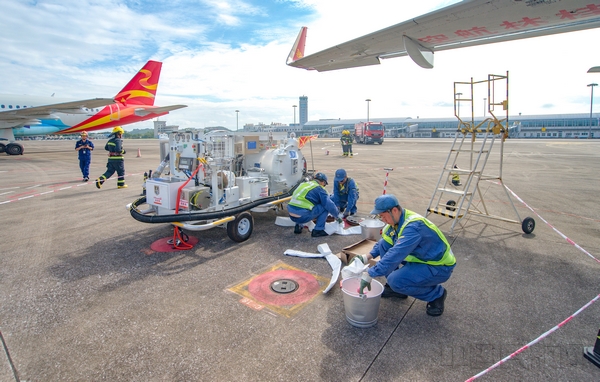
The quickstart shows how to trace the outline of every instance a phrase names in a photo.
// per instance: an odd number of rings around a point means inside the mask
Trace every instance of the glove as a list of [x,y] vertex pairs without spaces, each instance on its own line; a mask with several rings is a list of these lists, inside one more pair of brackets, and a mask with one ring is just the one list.
[[339,217],[335,220],[340,224],[344,223],[343,222],[342,218],[339,218]]
[[350,264],[354,262],[354,260],[358,258],[362,263],[363,264],[367,264],[368,262],[368,256],[366,255],[357,255],[351,259],[349,263]]
[[370,290],[371,292],[371,283],[372,277],[367,273],[369,272],[363,272],[362,276],[361,277],[360,284],[359,288],[357,292],[360,294],[364,294],[364,289],[367,288],[369,292]]

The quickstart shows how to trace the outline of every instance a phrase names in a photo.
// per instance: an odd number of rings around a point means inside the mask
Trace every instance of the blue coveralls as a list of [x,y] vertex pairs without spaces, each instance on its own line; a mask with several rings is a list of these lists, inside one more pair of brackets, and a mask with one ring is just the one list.
[[347,178],[347,180],[343,185],[339,182],[334,182],[333,189],[333,194],[331,198],[335,205],[346,215],[354,215],[357,211],[356,203],[359,198],[359,192],[356,182],[351,178]]
[[[436,232],[421,221],[410,221],[404,229],[399,239],[397,235],[405,221],[407,209],[403,209],[403,213],[397,226],[392,226],[388,233],[394,244],[393,246],[382,238],[375,245],[370,253],[374,258],[381,256],[380,261],[367,271],[371,277],[386,276],[388,285],[396,292],[408,295],[424,301],[430,302],[442,296],[444,289],[440,284],[448,280],[452,273],[456,263],[449,265],[432,265],[416,262],[405,261],[409,254],[422,261],[440,261],[449,246],[444,242]],[[421,216],[409,210],[410,214]]]
[[297,224],[304,224],[316,218],[317,220],[314,229],[317,230],[324,230],[327,217],[330,214],[336,218],[339,214],[339,210],[332,201],[324,187],[320,186],[316,180],[314,180],[307,183],[316,183],[316,186],[308,192],[304,198],[313,205],[312,209],[303,208],[290,204],[286,205],[290,214],[290,219]]
[[94,144],[88,139],[84,140],[80,139],[76,143],[75,149],[86,145],[90,148],[83,148],[78,150],[78,154],[79,164],[82,174],[83,178],[89,178],[89,169],[91,161],[91,152],[94,148]]

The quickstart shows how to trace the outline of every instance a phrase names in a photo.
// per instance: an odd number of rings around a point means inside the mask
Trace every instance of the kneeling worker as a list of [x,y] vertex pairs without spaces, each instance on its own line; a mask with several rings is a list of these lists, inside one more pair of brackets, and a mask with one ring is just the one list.
[[345,218],[356,213],[357,209],[356,204],[359,198],[359,192],[357,184],[353,179],[348,177],[346,171],[343,169],[338,169],[335,174],[333,188],[333,193],[331,197],[335,205],[339,208],[340,212],[343,212],[343,217]]
[[328,184],[327,176],[321,172],[315,174],[312,181],[302,183],[294,192],[290,201],[287,206],[288,212],[291,220],[296,223],[294,233],[299,234],[302,232],[303,224],[317,218],[316,224],[311,234],[312,237],[328,236],[324,229],[327,217],[330,214],[336,218],[339,214],[339,210],[332,201],[324,187]]
[[456,261],[449,244],[442,232],[429,220],[414,212],[401,207],[395,196],[387,194],[378,197],[375,201],[375,207],[370,214],[378,214],[386,224],[382,231],[382,237],[368,255],[358,255],[362,262],[366,264],[370,258],[381,256],[380,261],[362,275],[359,293],[363,293],[365,288],[371,289],[371,277],[386,276],[387,282],[381,297],[395,297],[404,299],[410,296],[427,302],[426,313],[432,316],[439,316],[443,314],[447,292],[440,284],[448,280],[452,274]]

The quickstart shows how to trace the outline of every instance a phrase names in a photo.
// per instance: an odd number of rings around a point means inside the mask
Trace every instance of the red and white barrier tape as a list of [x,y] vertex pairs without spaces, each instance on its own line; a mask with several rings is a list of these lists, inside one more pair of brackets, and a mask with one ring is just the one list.
[[[534,340],[514,352],[486,369],[466,380],[466,382],[472,381],[501,365],[543,339],[560,328],[600,298],[600,294],[586,304],[566,319]],[[534,210],[509,188],[505,185],[503,185],[513,196],[529,209],[545,223],[568,242],[598,262],[600,261],[580,246],[559,231],[544,219]],[[492,183],[501,184],[496,182]]]
[[592,255],[572,240],[562,233],[549,223],[542,217],[532,208],[514,193],[511,189],[504,185],[509,192],[518,200],[525,206],[529,209],[538,217],[558,234],[568,242],[587,255],[593,259],[600,264],[600,260]]
[[516,351],[481,372],[466,380],[466,382],[472,381],[501,365],[510,359],[519,354],[530,347],[543,339],[564,325],[588,307],[593,303],[600,299],[600,294],[597,296],[562,322],[546,332],[534,340],[530,342]]

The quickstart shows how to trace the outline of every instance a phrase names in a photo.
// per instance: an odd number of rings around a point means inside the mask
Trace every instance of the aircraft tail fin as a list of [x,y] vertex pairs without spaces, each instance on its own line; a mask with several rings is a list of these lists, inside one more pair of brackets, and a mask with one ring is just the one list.
[[118,102],[125,105],[129,105],[136,104],[150,106],[154,105],[162,63],[155,61],[148,61],[144,66],[114,98]]
[[304,57],[305,46],[307,30],[307,27],[302,27],[292,48],[286,62],[288,65],[293,62]]

